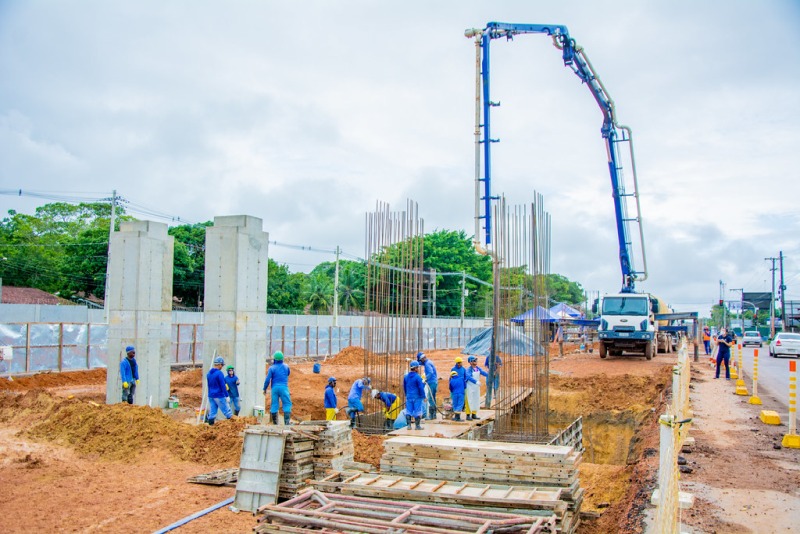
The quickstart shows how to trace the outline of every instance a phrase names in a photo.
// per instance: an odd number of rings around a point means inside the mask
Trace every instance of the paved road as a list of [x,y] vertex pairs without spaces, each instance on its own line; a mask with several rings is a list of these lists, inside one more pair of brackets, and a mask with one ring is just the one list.
[[[758,390],[760,398],[762,392],[766,391],[773,395],[779,401],[780,407],[767,407],[763,409],[772,409],[785,416],[788,412],[789,390],[789,361],[798,361],[796,366],[800,372],[800,361],[790,356],[784,356],[773,358],[769,356],[768,346],[765,342],[763,347],[759,349]],[[742,348],[742,359],[745,372],[745,381],[748,391],[752,394],[753,359],[755,347]]]

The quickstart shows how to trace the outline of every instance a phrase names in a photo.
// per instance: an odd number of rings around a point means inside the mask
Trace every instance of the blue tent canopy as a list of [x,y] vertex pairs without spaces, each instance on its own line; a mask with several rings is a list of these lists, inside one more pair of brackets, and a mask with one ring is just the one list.
[[[498,335],[500,340],[498,346],[499,353],[510,355],[538,356],[546,354],[544,348],[532,338],[526,335],[517,327],[509,327],[501,324],[498,328]],[[486,357],[490,355],[492,346],[492,336],[493,328],[489,327],[482,331],[468,342],[461,353],[466,354]]]
[[562,302],[555,305],[549,310],[552,315],[558,319],[580,318],[582,314],[576,309],[571,307],[565,303]]
[[541,306],[537,306],[537,308],[529,310],[521,314],[510,319],[511,323],[523,323],[527,320],[533,320],[537,319],[543,322],[553,322],[559,319],[552,315],[549,310]]

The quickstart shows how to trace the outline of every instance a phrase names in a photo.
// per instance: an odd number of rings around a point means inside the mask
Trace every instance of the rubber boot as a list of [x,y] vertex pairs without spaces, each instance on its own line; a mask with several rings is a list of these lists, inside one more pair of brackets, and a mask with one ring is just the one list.
[[480,419],[477,414],[478,413],[476,413],[472,415],[472,420],[476,421]]
[[284,413],[284,425],[288,426],[291,425],[291,412],[288,412]]
[[415,419],[415,430],[422,430],[423,428],[420,423],[422,418],[420,417],[422,416],[416,416]]
[[466,420],[469,421],[472,419],[472,415],[470,414],[466,414]]
[[461,421],[461,415],[460,413],[456,413],[454,416],[454,420],[457,421]]
[[356,424],[356,415],[354,412],[351,416],[350,424],[350,428],[355,428]]
[[272,424],[277,425],[278,425],[278,414],[277,412],[275,413],[271,413],[271,420]]
[[216,420],[212,418],[208,418],[207,421],[207,423],[211,426],[213,426],[215,421]]
[[240,411],[241,410],[235,410],[234,413],[235,416],[238,416]]
[[412,416],[406,416],[407,427],[410,429],[411,428],[412,420]]

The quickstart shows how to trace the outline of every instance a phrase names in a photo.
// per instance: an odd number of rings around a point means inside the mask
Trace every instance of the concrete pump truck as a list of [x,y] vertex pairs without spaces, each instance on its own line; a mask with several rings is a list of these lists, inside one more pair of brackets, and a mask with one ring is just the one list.
[[[622,283],[619,293],[604,296],[595,311],[600,313],[600,324],[598,330],[600,356],[630,354],[643,356],[649,360],[656,354],[659,345],[672,346],[666,339],[661,341],[657,323],[654,316],[661,306],[656,298],[648,294],[635,291],[635,283],[647,279],[647,273],[642,224],[631,129],[617,123],[614,104],[584,51],[570,36],[567,27],[562,25],[518,24],[491,22],[483,29],[469,29],[464,32],[467,37],[475,39],[477,76],[482,82],[476,90],[476,119],[475,138],[476,240],[480,232],[479,221],[484,220],[485,240],[487,246],[491,241],[491,201],[496,198],[491,195],[491,145],[499,140],[491,138],[491,110],[500,104],[492,101],[490,95],[490,43],[495,39],[504,38],[508,41],[521,34],[543,34],[551,37],[555,47],[561,51],[564,65],[572,70],[588,88],[604,116],[601,131],[606,147],[616,222]],[[643,263],[640,271],[634,267],[634,248],[638,249],[636,255]],[[630,177],[623,173],[623,160],[630,164]],[[480,175],[480,153],[482,147],[484,176]],[[628,201],[631,197],[634,201],[629,209]]]

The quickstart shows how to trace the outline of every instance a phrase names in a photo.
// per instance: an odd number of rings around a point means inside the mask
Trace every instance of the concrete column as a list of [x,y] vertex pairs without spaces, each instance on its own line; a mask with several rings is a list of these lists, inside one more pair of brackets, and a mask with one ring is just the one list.
[[127,345],[135,346],[140,379],[135,395],[135,404],[165,407],[170,391],[173,259],[174,255],[174,238],[167,233],[167,225],[148,221],[121,222],[120,231],[112,233],[108,290],[106,301],[109,328],[108,339],[107,404],[121,402],[121,383],[119,375],[119,364]]
[[[240,384],[241,415],[251,415],[255,405],[261,406],[264,402],[262,388],[265,377],[265,361],[267,346],[267,312],[268,234],[262,230],[262,219],[241,215],[215,217],[213,227],[206,228],[203,368],[205,376],[210,368],[215,353],[225,359],[226,365],[234,365]],[[207,390],[206,380],[202,386]]]

